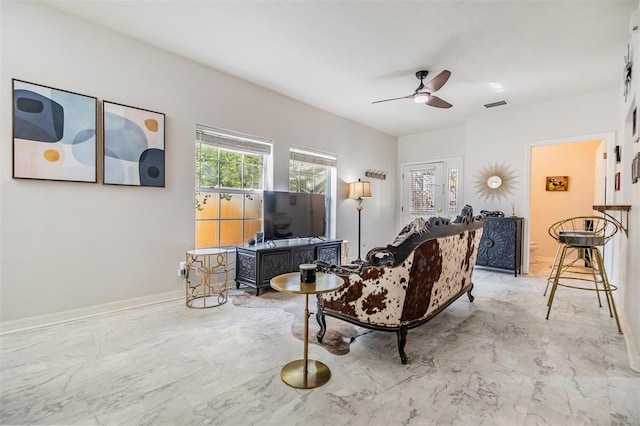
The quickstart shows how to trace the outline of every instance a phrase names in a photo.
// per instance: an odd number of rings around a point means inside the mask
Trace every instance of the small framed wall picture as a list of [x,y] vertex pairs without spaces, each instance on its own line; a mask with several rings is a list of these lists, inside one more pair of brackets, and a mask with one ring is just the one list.
[[567,191],[568,187],[569,177],[567,176],[546,176],[546,191]]
[[620,189],[620,184],[621,174],[622,173],[618,172],[615,174],[614,187],[614,191],[619,191]]
[[634,157],[633,161],[632,162],[632,182],[633,184],[637,183],[640,178],[640,152],[638,152]]
[[615,148],[615,158],[617,163],[620,163],[621,161],[621,149],[620,145],[616,145]]

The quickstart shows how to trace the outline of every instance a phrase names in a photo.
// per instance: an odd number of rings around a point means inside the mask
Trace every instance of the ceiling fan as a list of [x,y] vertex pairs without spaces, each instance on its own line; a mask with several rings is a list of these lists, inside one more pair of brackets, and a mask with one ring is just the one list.
[[448,80],[452,72],[445,70],[443,71],[427,83],[424,85],[423,80],[428,76],[428,71],[424,70],[421,70],[416,73],[416,77],[420,80],[420,84],[416,90],[411,94],[406,96],[382,100],[372,102],[373,104],[395,100],[412,98],[417,103],[423,103],[430,106],[441,108],[449,108],[453,105],[432,94],[434,92],[438,91]]

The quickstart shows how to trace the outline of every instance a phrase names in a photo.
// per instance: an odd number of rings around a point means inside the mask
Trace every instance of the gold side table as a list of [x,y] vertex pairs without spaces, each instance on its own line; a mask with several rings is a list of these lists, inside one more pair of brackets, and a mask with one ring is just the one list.
[[[201,309],[215,307],[226,303],[227,299],[228,264],[227,259],[227,253],[225,249],[212,248],[208,249],[197,249],[186,251],[186,273],[185,277],[186,299],[186,307]],[[224,282],[220,281],[216,281],[216,275],[220,275],[224,277]]]
[[304,317],[304,354],[303,359],[290,362],[281,369],[281,379],[289,386],[301,389],[309,389],[319,387],[329,381],[331,374],[328,366],[319,361],[308,359],[308,339],[309,305],[309,295],[325,293],[337,290],[344,285],[344,279],[336,275],[317,272],[315,283],[300,283],[300,272],[296,272],[276,276],[270,280],[270,286],[274,289],[281,292],[299,294],[304,294],[306,299]]

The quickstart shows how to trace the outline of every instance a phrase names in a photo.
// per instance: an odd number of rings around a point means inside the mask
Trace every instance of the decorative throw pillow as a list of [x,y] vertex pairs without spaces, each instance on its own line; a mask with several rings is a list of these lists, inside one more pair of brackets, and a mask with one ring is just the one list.
[[423,219],[422,217],[418,217],[411,222],[403,228],[395,239],[390,245],[396,247],[397,247],[405,241],[410,237],[415,234],[422,234],[428,231],[428,222]]

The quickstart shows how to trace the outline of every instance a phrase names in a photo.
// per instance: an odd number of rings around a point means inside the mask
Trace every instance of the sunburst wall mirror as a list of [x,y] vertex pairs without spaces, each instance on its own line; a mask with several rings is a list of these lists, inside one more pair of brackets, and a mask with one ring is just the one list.
[[481,168],[476,176],[474,184],[476,194],[477,194],[485,200],[492,202],[495,200],[499,201],[503,198],[507,201],[507,195],[512,193],[515,189],[515,185],[517,176],[515,171],[511,170],[506,164],[500,163],[495,163]]

